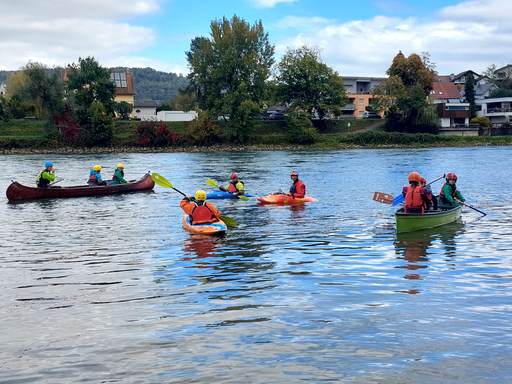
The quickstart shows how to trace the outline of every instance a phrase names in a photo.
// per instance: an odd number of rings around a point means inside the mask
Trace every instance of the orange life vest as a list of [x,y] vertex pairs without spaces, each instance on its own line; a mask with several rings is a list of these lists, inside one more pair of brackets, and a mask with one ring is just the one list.
[[411,185],[407,189],[407,191],[404,202],[403,206],[404,208],[404,212],[406,212],[407,208],[414,209],[421,209],[422,214],[424,211],[424,203],[420,193],[420,187],[418,186],[413,189]]

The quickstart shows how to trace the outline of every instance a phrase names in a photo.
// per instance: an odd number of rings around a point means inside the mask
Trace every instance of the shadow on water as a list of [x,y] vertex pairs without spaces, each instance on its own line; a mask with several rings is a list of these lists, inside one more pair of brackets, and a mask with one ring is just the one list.
[[[440,248],[447,257],[451,257],[455,256],[457,243],[454,239],[464,233],[464,225],[461,219],[443,226],[412,232],[400,233],[396,235],[395,246],[395,251],[399,259],[403,259],[406,263],[397,267],[406,269],[404,279],[415,280],[420,280],[425,278],[432,253],[430,249],[433,247]],[[420,293],[422,290],[414,289],[409,289],[406,293],[415,294]]]

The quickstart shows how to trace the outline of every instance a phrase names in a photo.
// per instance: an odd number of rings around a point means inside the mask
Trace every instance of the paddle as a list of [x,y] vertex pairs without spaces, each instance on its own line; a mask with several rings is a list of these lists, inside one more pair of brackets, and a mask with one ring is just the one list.
[[61,178],[49,184],[51,186],[57,183],[59,183],[59,182],[64,180],[64,178]]
[[[210,179],[209,178],[206,182],[207,185],[212,187],[216,187],[218,186],[216,182],[214,180]],[[249,199],[248,197],[241,195],[237,195],[237,197],[243,200],[248,201]]]
[[487,214],[469,205],[465,202],[461,203],[465,206],[470,208],[480,213],[485,216]]
[[[166,178],[156,173],[152,173],[152,180],[157,184],[165,188],[168,188],[173,189],[184,196],[186,196],[186,194],[182,192],[175,188],[174,187]],[[220,219],[226,224],[227,228],[231,230],[232,229],[239,223],[235,220],[227,216],[220,216]]]

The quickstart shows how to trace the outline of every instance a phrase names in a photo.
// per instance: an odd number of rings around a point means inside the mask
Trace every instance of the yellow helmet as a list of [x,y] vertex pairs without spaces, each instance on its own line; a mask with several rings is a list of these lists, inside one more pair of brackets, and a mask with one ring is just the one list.
[[102,167],[99,165],[95,165],[93,168],[93,170],[97,172],[100,171],[101,171]]
[[117,166],[117,168],[124,168],[124,165],[121,163],[120,162]]
[[207,196],[206,197],[206,192],[203,190],[198,190],[195,195],[195,200],[202,201],[206,200]]
[[239,181],[236,185],[236,189],[238,190],[242,190],[244,189],[244,185],[240,182]]

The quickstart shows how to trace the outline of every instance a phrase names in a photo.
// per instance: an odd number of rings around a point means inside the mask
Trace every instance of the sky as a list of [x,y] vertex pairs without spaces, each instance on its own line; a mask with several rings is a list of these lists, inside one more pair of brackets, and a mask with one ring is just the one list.
[[398,51],[406,54],[428,52],[440,75],[456,74],[470,69],[480,74],[492,63],[499,67],[512,63],[512,0],[506,0],[288,0],[86,0],[0,0],[0,70],[18,70],[32,60],[49,66],[65,66],[92,55],[103,67],[149,67],[161,71],[188,74],[185,52],[189,50],[191,40],[198,36],[209,37],[211,21],[225,17],[230,20],[236,14],[251,25],[260,20],[276,50],[275,58],[278,62],[288,47],[293,49],[305,44],[320,48],[322,61],[343,76],[387,77],[385,73]]

